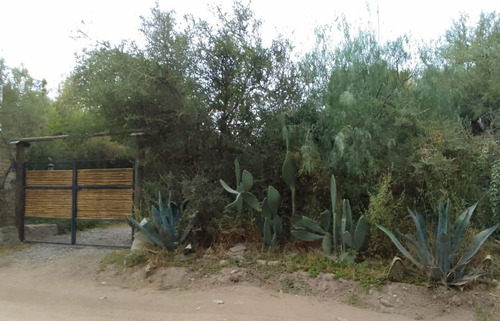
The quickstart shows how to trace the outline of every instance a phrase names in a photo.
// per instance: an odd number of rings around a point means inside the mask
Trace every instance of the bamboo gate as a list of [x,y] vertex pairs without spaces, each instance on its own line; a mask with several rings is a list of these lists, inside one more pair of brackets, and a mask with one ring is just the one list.
[[[16,197],[15,201],[16,225],[20,241],[25,242],[25,217],[42,217],[51,219],[64,218],[71,218],[71,244],[76,244],[76,221],[85,219],[94,220],[125,220],[126,216],[132,213],[133,207],[138,207],[142,182],[145,153],[143,146],[147,130],[143,129],[133,129],[113,132],[105,132],[79,136],[62,135],[54,136],[19,138],[9,142],[16,146]],[[74,161],[72,170],[45,170],[41,171],[27,170],[25,164],[25,149],[29,147],[31,143],[39,143],[72,138],[88,138],[115,135],[128,135],[136,139],[137,153],[134,168],[110,169],[78,169]]]
[[134,181],[132,168],[106,169],[78,169],[74,161],[72,170],[25,170],[24,188],[25,194],[24,216],[28,218],[71,219],[71,245],[76,244],[76,230],[77,220],[91,220],[124,221],[127,215],[131,215],[133,208]]

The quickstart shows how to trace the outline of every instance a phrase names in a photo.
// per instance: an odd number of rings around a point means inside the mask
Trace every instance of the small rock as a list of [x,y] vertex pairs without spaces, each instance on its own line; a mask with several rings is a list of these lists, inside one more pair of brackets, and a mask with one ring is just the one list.
[[455,295],[451,298],[451,300],[452,304],[456,306],[460,306],[462,304],[462,300],[459,296]]
[[349,320],[339,317],[337,317],[336,320],[339,321],[347,321]]
[[323,280],[328,282],[330,281],[334,281],[335,279],[335,275],[330,273],[325,273],[327,274],[323,274],[322,277]]
[[101,282],[101,285],[106,285],[107,283],[108,282],[105,281]]
[[99,300],[103,300],[107,298],[106,296],[103,296],[99,298]]
[[266,263],[268,264],[267,265],[271,266],[275,266],[279,265],[279,261],[270,261]]
[[196,311],[197,311],[201,310],[202,306],[198,306],[197,308],[196,306]]
[[239,243],[229,249],[229,255],[240,255],[244,252],[246,251],[247,247],[248,246],[244,243]]
[[229,278],[230,281],[236,283],[241,281],[242,279],[242,275],[239,273],[235,274],[231,274]]
[[140,231],[136,232],[135,232],[133,241],[131,247],[131,251],[133,254],[140,255],[144,254],[146,251],[147,242],[143,241],[143,233]]
[[216,304],[224,304],[224,301],[222,300],[213,300],[212,302]]
[[380,302],[383,306],[388,307],[393,307],[393,304],[389,301],[385,299],[380,299]]

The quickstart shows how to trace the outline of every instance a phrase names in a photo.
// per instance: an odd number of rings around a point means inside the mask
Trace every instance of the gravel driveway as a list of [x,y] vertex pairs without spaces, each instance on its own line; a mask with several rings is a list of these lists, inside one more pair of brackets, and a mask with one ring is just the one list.
[[[51,261],[55,259],[74,254],[76,250],[81,254],[88,254],[109,252],[116,250],[115,246],[126,247],[130,247],[131,243],[131,228],[127,224],[111,225],[105,228],[96,228],[88,231],[78,232],[76,237],[77,245],[50,244],[48,243],[35,243],[22,251],[13,253],[9,256],[14,259],[34,261],[42,262]],[[70,243],[71,234],[63,234],[50,237],[44,241],[54,242]],[[100,246],[89,246],[85,244],[98,245]]]

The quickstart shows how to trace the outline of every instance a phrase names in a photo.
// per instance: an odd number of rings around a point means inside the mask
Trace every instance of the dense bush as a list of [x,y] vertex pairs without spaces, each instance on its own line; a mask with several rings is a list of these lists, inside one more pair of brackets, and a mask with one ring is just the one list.
[[[403,37],[387,43],[379,43],[373,30],[356,30],[343,21],[339,26],[340,34],[330,35],[321,29],[315,49],[297,60],[290,41],[280,36],[269,44],[262,40],[259,21],[248,7],[236,2],[231,13],[216,9],[216,24],[188,16],[181,24],[175,20],[175,13],[153,8],[150,16],[143,19],[144,46],[126,43],[115,46],[103,42],[79,54],[75,69],[62,86],[59,97],[50,105],[43,93],[44,87],[16,69],[11,73],[0,63],[4,102],[1,117],[5,131],[13,135],[79,133],[128,128],[147,128],[149,133],[140,140],[145,180],[143,198],[144,208],[149,208],[151,196],[159,190],[176,191],[171,198],[188,200],[187,207],[198,212],[194,232],[208,244],[234,225],[254,236],[252,211],[238,214],[223,207],[231,201],[218,182],[234,180],[233,160],[239,158],[242,166],[256,177],[252,191],[259,200],[265,199],[267,186],[274,186],[281,196],[281,205],[277,213],[282,219],[286,238],[295,219],[304,215],[316,220],[329,201],[329,178],[332,173],[338,180],[337,199],[350,199],[354,220],[365,214],[368,221],[404,231],[407,227],[400,224],[408,208],[419,208],[427,221],[436,221],[435,204],[448,198],[460,208],[479,200],[478,213],[471,226],[478,228],[494,225],[500,218],[500,172],[496,121],[500,104],[499,58],[500,15],[485,13],[474,27],[464,18],[454,24],[436,46],[423,47],[416,56],[410,39]],[[83,142],[79,140],[58,143],[49,148],[32,146],[31,160],[45,160],[49,157],[132,157],[135,141],[113,137]],[[282,167],[287,154],[299,168],[293,203],[289,187],[282,177]],[[375,256],[395,250],[380,232],[372,229],[367,251]],[[33,101],[43,103],[23,127],[16,122],[17,112],[31,109]],[[36,119],[43,128],[31,133],[15,130],[29,127]]]

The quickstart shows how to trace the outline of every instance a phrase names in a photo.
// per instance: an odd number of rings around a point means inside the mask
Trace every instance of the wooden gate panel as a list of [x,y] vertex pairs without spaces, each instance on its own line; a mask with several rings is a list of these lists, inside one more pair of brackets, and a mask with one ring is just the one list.
[[65,189],[26,189],[25,210],[25,217],[37,217],[60,218],[71,218],[72,208],[72,191]]
[[126,216],[131,214],[133,206],[133,171],[130,167],[123,169],[97,169],[63,170],[34,170],[26,171],[25,184],[25,209],[24,216],[29,217],[52,218],[64,218],[118,220],[124,220]]
[[50,170],[30,170],[26,172],[26,179],[25,184],[28,186],[72,186],[72,182],[73,170],[56,170],[58,171]]
[[133,178],[133,174],[131,169],[83,169],[77,171],[77,185],[91,185],[98,186],[113,185],[117,186],[123,185],[128,186],[132,184]]
[[77,194],[77,218],[100,219],[124,219],[126,215],[130,215],[133,204],[133,189],[86,189],[80,190]]

